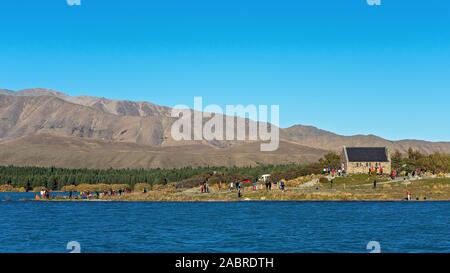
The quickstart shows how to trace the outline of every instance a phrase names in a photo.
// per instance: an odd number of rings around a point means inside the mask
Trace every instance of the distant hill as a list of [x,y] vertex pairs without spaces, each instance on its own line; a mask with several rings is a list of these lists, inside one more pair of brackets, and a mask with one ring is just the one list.
[[386,146],[394,150],[406,151],[410,146],[425,153],[439,152],[450,153],[450,142],[437,143],[415,140],[391,141],[373,135],[342,136],[313,127],[299,125],[280,130],[281,146],[278,151],[267,153],[259,152],[259,143],[248,141],[215,141],[177,142],[173,140],[170,133],[171,125],[175,120],[170,116],[171,108],[144,102],[120,101],[88,96],[72,97],[57,91],[46,89],[28,89],[15,92],[0,88],[0,164],[52,166],[67,167],[110,168],[143,168],[195,166],[234,166],[245,166],[259,164],[305,163],[317,160],[329,150],[340,150],[342,146]]
[[0,95],[14,95],[15,93],[13,91],[5,89],[0,89]]
[[282,139],[294,142],[306,146],[330,150],[341,150],[342,146],[384,147],[388,147],[392,151],[397,150],[401,152],[406,152],[411,147],[423,153],[428,154],[436,152],[446,153],[450,153],[450,142],[432,142],[417,140],[408,140],[392,141],[373,135],[363,135],[345,136],[339,135],[310,126],[297,125],[292,127],[282,130],[281,137]]

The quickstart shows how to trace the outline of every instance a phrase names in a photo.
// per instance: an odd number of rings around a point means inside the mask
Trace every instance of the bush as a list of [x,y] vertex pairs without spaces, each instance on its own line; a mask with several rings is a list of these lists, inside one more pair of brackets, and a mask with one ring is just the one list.
[[331,182],[327,179],[329,178],[324,177],[320,177],[319,179],[319,183],[324,184],[330,183]]
[[144,192],[144,189],[147,189],[149,192],[152,188],[152,186],[150,184],[146,183],[139,183],[134,186],[134,191],[137,192]]
[[9,185],[1,185],[0,188],[0,192],[13,192],[15,190],[13,186]]
[[399,172],[408,172],[410,173],[418,169],[425,171],[436,173],[450,173],[450,155],[440,153],[436,153],[428,155],[424,155],[410,148],[406,156],[397,151],[391,156],[392,162],[392,167]]

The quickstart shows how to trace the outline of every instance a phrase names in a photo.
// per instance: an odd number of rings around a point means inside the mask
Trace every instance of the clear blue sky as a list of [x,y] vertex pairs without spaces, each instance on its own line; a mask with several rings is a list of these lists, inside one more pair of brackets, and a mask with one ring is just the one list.
[[450,0],[383,0],[380,7],[367,6],[366,0],[111,0],[82,0],[81,7],[69,7],[64,0],[3,0],[0,5],[0,88],[17,89],[42,87],[60,90],[71,95],[91,95],[119,99],[142,100],[169,106],[180,104],[193,105],[193,96],[203,96],[206,104],[279,104],[281,109],[281,126],[286,127],[297,123],[312,125],[342,134],[375,134],[392,139],[409,138],[450,141]]

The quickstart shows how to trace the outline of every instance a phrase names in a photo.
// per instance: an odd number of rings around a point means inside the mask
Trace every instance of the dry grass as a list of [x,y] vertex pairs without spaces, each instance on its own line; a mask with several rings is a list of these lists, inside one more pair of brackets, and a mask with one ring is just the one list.
[[411,192],[413,199],[424,200],[450,200],[450,178],[436,178],[413,181],[400,181],[395,182],[389,181],[380,182],[379,186],[375,188],[369,183],[367,177],[361,176],[360,182],[353,176],[349,182],[350,186],[344,187],[344,185],[338,183],[335,187],[331,188],[329,184],[318,184],[310,186],[304,184],[313,180],[317,181],[320,176],[307,176],[287,181],[285,191],[274,189],[270,191],[262,190],[254,191],[247,186],[243,192],[243,196],[239,199],[235,191],[231,192],[225,189],[226,185],[219,186],[217,185],[210,185],[210,193],[206,194],[200,193],[200,189],[197,187],[185,189],[177,187],[176,183],[165,185],[156,185],[147,194],[140,190],[144,185],[139,185],[138,190],[130,194],[119,196],[104,197],[104,200],[123,201],[164,201],[168,202],[183,201],[242,201],[246,200],[261,201],[268,201],[272,200],[283,201],[371,201],[375,200],[384,201],[384,200],[397,201],[403,200],[406,196],[407,191]]
[[10,185],[0,185],[0,192],[25,192],[25,188],[21,187],[20,188],[16,188]]
[[152,189],[152,185],[151,185],[147,183],[139,183],[134,186],[134,191],[137,192],[144,192],[145,188],[148,191]]
[[71,191],[82,192],[88,191],[93,192],[97,191],[102,192],[104,191],[115,190],[115,191],[129,189],[129,186],[125,184],[82,184],[75,186],[73,185],[65,186],[60,190],[63,191]]
[[291,180],[287,181],[286,186],[289,187],[297,187],[315,179],[317,179],[321,176],[315,175],[307,175],[309,176],[304,176]]

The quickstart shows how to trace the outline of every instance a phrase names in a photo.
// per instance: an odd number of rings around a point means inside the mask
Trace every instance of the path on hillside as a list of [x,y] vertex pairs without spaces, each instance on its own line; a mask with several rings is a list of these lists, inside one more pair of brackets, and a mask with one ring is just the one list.
[[[384,181],[380,182],[377,182],[377,185],[381,185],[388,184],[397,183],[417,181],[422,179],[423,178],[417,176],[415,177],[399,177],[393,180]],[[312,180],[304,183],[296,187],[293,187],[293,189],[303,189],[312,188],[318,185],[319,185],[319,180],[320,179],[316,178]],[[373,186],[373,183],[368,183],[364,184],[352,185],[345,186],[348,188],[352,188],[364,186]],[[325,177],[330,181],[335,178],[337,178],[338,177],[333,177],[330,175]]]

